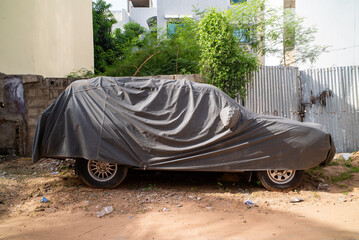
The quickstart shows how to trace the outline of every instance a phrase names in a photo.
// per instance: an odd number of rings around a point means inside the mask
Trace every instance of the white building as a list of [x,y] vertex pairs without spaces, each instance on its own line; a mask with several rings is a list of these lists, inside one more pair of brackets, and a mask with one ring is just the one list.
[[[298,16],[304,17],[304,25],[308,27],[315,25],[319,31],[315,35],[316,38],[313,44],[328,46],[328,52],[321,54],[316,62],[295,65],[302,69],[328,67],[345,66],[359,65],[359,0],[347,0],[343,1],[339,0],[291,0],[294,6],[294,10]],[[265,58],[265,65],[272,66],[279,65],[280,59],[267,55]],[[269,5],[275,7],[283,7],[283,1],[275,0],[265,0]]]
[[160,29],[165,29],[173,27],[171,23],[174,23],[184,17],[195,17],[195,13],[193,12],[194,8],[201,10],[208,8],[212,8],[213,7],[219,10],[226,10],[230,8],[230,0],[184,0],[180,1],[176,0],[157,0],[157,24]]
[[227,10],[230,6],[230,0],[180,0],[182,1],[174,0],[157,0],[157,7],[153,4],[152,0],[127,0],[127,9],[123,9],[121,12],[117,11],[113,12],[115,17],[118,22],[114,28],[122,28],[122,26],[130,21],[136,22],[147,29],[150,28],[149,24],[153,23],[153,19],[157,21],[157,28],[166,30],[168,23],[179,21],[182,17],[192,17],[196,14],[192,11],[196,8],[202,10],[206,8],[214,7],[218,9]]
[[129,21],[129,16],[126,9],[124,9],[120,10],[112,11],[113,16],[114,16],[117,21],[117,23],[112,26],[112,31],[113,31],[118,28],[120,28],[122,29],[124,24],[128,23],[130,20]]
[[[304,26],[316,26],[318,30],[314,44],[329,46],[328,52],[321,54],[316,62],[312,64],[296,64],[302,69],[324,67],[359,65],[359,0],[314,0],[266,0],[266,5],[271,7],[280,8],[284,6],[291,8],[300,16],[304,18]],[[232,2],[241,2],[245,0],[163,0],[157,0],[154,5],[151,0],[127,0],[127,9],[122,10],[121,13],[116,15],[119,22],[115,27],[121,27],[130,21],[136,22],[145,28],[149,29],[148,21],[152,19],[156,19],[158,28],[164,30],[171,28],[175,28],[174,24],[185,16],[191,17],[195,17],[193,11],[194,7],[203,10],[206,8],[213,7],[224,10],[230,8]],[[265,66],[276,66],[280,64],[280,59],[274,56],[266,55],[262,60]]]

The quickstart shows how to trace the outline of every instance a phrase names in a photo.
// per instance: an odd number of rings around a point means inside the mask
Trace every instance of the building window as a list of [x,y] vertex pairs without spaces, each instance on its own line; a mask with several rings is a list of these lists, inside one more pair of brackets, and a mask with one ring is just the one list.
[[181,21],[177,20],[175,21],[171,21],[167,22],[167,33],[168,37],[172,37],[176,32],[178,29],[179,28],[183,27],[184,25]]
[[231,5],[243,3],[247,1],[248,0],[231,0],[230,3]]
[[249,30],[250,29],[243,30],[245,29],[235,29],[233,34],[239,42],[243,43],[247,43],[250,42],[250,38],[248,34]]

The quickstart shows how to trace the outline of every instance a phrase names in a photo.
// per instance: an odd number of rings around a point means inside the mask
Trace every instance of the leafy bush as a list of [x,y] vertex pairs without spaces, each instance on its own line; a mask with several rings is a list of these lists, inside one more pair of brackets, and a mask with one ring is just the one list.
[[119,59],[111,66],[107,68],[105,75],[112,76],[133,76],[136,72],[136,76],[166,75],[169,74],[179,74],[198,73],[199,71],[198,67],[200,51],[198,47],[196,30],[197,26],[193,20],[187,18],[182,21],[183,25],[177,28],[177,30],[171,37],[167,37],[163,32],[153,29],[142,36],[141,44],[137,44],[136,48],[132,48],[126,55]]
[[201,72],[205,77],[209,83],[216,86],[225,92],[231,97],[234,98],[239,94],[244,98],[246,91],[246,84],[250,78],[250,74],[257,69],[258,64],[258,60],[257,56],[239,46],[238,40],[235,36],[233,27],[231,24],[228,11],[224,12],[220,12],[214,9],[210,9],[199,22],[199,44],[201,48],[201,59],[200,64],[201,68]]

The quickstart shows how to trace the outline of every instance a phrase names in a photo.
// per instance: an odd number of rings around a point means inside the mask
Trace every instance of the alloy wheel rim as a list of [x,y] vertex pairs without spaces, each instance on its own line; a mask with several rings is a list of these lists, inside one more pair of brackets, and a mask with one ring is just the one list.
[[90,160],[87,165],[90,176],[97,181],[101,182],[105,182],[111,180],[115,175],[117,171],[117,164],[107,163],[102,162],[94,160]]
[[277,184],[285,184],[289,182],[294,178],[296,170],[267,170],[268,177],[269,177],[271,181]]

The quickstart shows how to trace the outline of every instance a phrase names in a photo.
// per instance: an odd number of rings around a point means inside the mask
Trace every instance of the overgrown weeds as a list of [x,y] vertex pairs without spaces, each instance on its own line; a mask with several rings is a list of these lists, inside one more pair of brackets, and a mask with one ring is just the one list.
[[324,167],[320,166],[310,169],[306,171],[311,177],[317,179],[321,179],[319,178],[326,180],[331,183],[336,184],[343,181],[350,179],[353,177],[353,173],[355,173],[359,172],[359,166],[357,166],[353,165],[353,160],[354,159],[350,158],[347,160],[341,157],[334,160],[327,165],[330,166],[341,166],[345,167],[345,171],[339,173],[333,176],[328,176],[330,175],[325,174],[325,170]]

